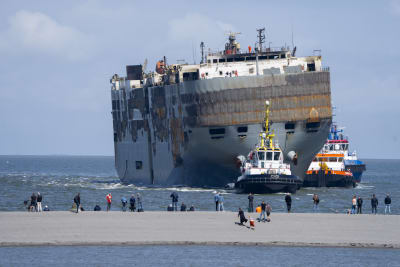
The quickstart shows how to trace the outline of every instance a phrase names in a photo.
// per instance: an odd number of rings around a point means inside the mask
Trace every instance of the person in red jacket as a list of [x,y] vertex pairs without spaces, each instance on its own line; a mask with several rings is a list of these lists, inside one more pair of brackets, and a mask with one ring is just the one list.
[[111,193],[110,193],[106,196],[107,204],[107,211],[109,211],[111,209],[112,197]]

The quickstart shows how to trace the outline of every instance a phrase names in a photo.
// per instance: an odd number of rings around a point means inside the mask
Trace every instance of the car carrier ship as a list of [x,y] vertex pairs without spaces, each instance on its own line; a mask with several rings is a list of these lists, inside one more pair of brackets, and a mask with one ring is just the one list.
[[308,167],[314,156],[322,147],[328,136],[332,119],[330,77],[329,67],[323,67],[321,55],[302,57],[295,57],[296,49],[264,47],[264,29],[259,29],[258,34],[258,42],[256,50],[249,47],[243,52],[236,40],[236,33],[231,33],[223,51],[204,54],[203,48],[201,64],[168,64],[165,57],[157,63],[155,72],[146,72],[142,65],[126,65],[126,77],[112,75],[111,82],[112,110],[114,134],[115,164],[118,175],[123,183],[146,184],[182,184],[192,186],[222,186],[235,180],[240,173],[237,155],[247,153],[257,144],[259,133],[263,130],[265,98],[270,100],[270,122],[283,153],[284,162],[289,163],[293,174],[303,178]]

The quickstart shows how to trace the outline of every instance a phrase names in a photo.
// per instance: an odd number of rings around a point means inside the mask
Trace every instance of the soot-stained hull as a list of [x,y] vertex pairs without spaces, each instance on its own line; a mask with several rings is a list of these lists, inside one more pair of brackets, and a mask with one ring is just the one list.
[[138,184],[182,184],[202,186],[221,186],[234,181],[239,174],[236,159],[237,155],[247,155],[257,142],[264,118],[264,100],[269,99],[271,103],[271,128],[275,131],[276,137],[285,156],[285,161],[289,163],[288,152],[295,151],[298,157],[297,165],[291,164],[292,173],[302,178],[312,159],[322,146],[328,136],[331,120],[330,80],[328,71],[320,71],[292,74],[266,75],[243,77],[219,78],[184,82],[176,84],[138,88],[123,88],[112,90],[115,162],[116,169],[122,182]]

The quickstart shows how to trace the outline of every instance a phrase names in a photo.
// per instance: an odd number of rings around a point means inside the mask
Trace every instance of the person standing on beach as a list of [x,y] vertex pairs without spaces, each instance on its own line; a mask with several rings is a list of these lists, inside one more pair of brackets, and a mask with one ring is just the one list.
[[313,197],[313,211],[315,212],[319,210],[318,206],[319,202],[319,198],[317,194],[314,194]]
[[106,197],[107,205],[107,211],[110,211],[112,202],[112,196],[110,192]]
[[391,212],[391,199],[388,193],[384,201],[385,205],[385,215],[387,212],[387,208],[388,210],[389,215]]
[[270,215],[272,211],[272,209],[269,203],[267,203],[266,206],[267,222],[270,222],[271,218],[270,220]]
[[377,213],[378,199],[376,198],[375,194],[373,194],[371,200],[372,213],[374,214],[378,214]]
[[133,193],[130,199],[130,208],[131,212],[134,212],[135,210],[135,202],[136,200],[134,195]]
[[248,212],[252,213],[254,212],[253,205],[254,196],[251,192],[248,197],[249,203],[249,205]]
[[287,210],[289,214],[291,211],[292,198],[291,197],[289,193],[287,193],[285,197],[285,201],[287,206]]
[[143,211],[142,203],[142,199],[140,193],[137,193],[138,212],[141,211]]
[[351,214],[355,214],[356,213],[357,199],[355,195],[354,195],[352,199],[352,203]]
[[220,211],[224,211],[224,199],[221,193],[219,193],[218,200],[218,210]]
[[362,214],[362,209],[363,199],[360,197],[358,197],[357,202],[357,214]]
[[217,191],[215,195],[214,194],[214,199],[216,206],[216,211],[219,211],[219,195]]
[[178,201],[179,196],[178,195],[176,192],[173,192],[170,196],[172,199],[172,206],[174,211],[177,211]]
[[79,211],[80,203],[80,193],[78,193],[74,198],[74,202],[76,205],[76,213],[80,212]]
[[33,194],[32,192],[31,201],[30,211],[37,211],[37,197],[34,192]]
[[122,211],[125,212],[126,210],[127,203],[127,199],[124,197],[122,197],[121,200],[122,207]]
[[260,222],[262,217],[263,217],[263,222],[265,222],[266,218],[266,205],[264,201],[263,200],[260,206],[261,206],[261,211],[260,215],[259,220]]
[[42,204],[41,206],[42,202],[42,196],[39,191],[37,194],[37,210],[38,212],[42,212]]

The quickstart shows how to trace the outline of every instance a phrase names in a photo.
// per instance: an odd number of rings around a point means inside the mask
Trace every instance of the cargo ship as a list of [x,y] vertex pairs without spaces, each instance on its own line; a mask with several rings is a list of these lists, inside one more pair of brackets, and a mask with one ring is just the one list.
[[255,49],[249,46],[247,50],[242,51],[236,39],[237,33],[231,33],[223,51],[205,53],[203,41],[201,45],[202,59],[200,64],[169,64],[165,56],[157,62],[155,71],[147,72],[143,65],[126,65],[126,76],[113,75],[111,81],[112,114],[113,118],[115,161],[117,173],[123,183],[146,184],[182,184],[192,186],[222,186],[230,182],[234,182],[240,174],[236,157],[253,149],[263,128],[265,98],[271,101],[271,126],[281,147],[284,161],[290,165],[293,174],[303,178],[308,167],[314,156],[322,147],[328,136],[332,118],[330,79],[329,67],[323,67],[321,55],[296,57],[296,48],[291,49],[287,47],[273,48],[264,46],[265,34],[262,28],[258,32],[258,43]]

